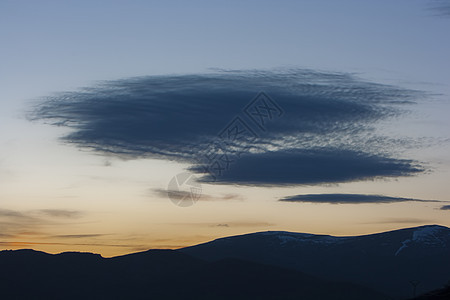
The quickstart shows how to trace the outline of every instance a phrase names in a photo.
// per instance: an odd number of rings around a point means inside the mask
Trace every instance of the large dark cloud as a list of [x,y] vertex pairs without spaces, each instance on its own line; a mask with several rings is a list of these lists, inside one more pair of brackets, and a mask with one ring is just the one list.
[[[70,133],[62,138],[65,142],[100,153],[128,158],[148,157],[174,160],[191,164],[191,170],[200,173],[204,182],[269,185],[314,184],[360,180],[381,177],[404,176],[416,174],[424,170],[417,162],[396,156],[396,152],[408,142],[402,138],[394,140],[381,135],[374,130],[380,121],[401,116],[415,101],[423,97],[424,93],[361,80],[349,74],[320,72],[295,69],[278,71],[226,71],[210,74],[140,77],[107,82],[77,91],[57,94],[40,101],[30,115],[32,120],[40,120],[72,129]],[[260,97],[250,104],[259,91],[264,91],[272,100]],[[227,169],[224,174],[218,172],[212,163],[219,163]],[[237,138],[232,133],[245,132]]]
[[442,202],[444,201],[430,200],[426,200],[410,198],[397,197],[393,197],[382,195],[355,194],[354,194],[306,194],[302,195],[297,195],[285,197],[279,200],[280,201],[288,202],[311,203],[318,203],[341,204],[356,204],[379,203],[388,203],[407,202],[411,201],[424,202]]

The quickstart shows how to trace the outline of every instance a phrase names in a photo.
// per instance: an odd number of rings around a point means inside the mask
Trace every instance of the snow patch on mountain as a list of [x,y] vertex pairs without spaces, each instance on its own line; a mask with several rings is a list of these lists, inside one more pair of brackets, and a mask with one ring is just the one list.
[[442,226],[434,225],[431,225],[420,227],[413,231],[411,239],[407,239],[402,242],[402,246],[396,251],[395,256],[397,256],[400,252],[406,248],[412,243],[416,243],[429,245],[434,246],[441,246],[445,247],[446,245],[443,234],[445,235],[447,233]]
[[438,236],[441,234],[441,228],[437,226],[425,226],[427,227],[422,227],[414,231],[413,234],[412,239],[417,242],[422,242],[428,244],[434,244],[438,243],[445,246],[445,242]]
[[397,256],[404,248],[408,247],[408,243],[412,242],[410,241],[412,240],[408,239],[402,242],[402,246],[396,251],[395,256]]

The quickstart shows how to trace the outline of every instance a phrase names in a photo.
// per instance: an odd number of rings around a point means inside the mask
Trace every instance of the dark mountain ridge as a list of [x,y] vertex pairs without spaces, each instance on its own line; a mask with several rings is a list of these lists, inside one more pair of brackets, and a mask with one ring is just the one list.
[[412,287],[409,281],[414,280],[420,281],[417,291],[422,293],[442,287],[450,278],[450,229],[446,227],[437,225],[423,226],[361,236],[337,237],[326,235],[319,235],[278,231],[261,232],[223,238],[179,250],[184,253],[210,261],[219,260],[225,258],[235,258],[283,267],[301,271],[328,280],[352,282],[380,291],[397,299],[403,299],[411,296]]
[[32,250],[0,251],[0,287],[2,291],[2,299],[197,299],[400,299],[410,298],[413,294],[409,280],[419,280],[418,295],[442,287],[450,278],[450,229],[444,226],[430,225],[369,235],[349,237],[339,237],[278,231],[254,233],[218,239],[210,242],[177,250],[152,250],[104,259],[99,254],[68,252],[54,255]]
[[0,286],[2,293],[2,299],[264,299],[349,299],[388,300],[389,298],[378,292],[353,284],[327,281],[293,270],[235,259],[226,259],[213,262],[207,262],[187,255],[175,250],[153,250],[110,258],[103,258],[99,255],[87,253],[63,253],[54,255],[32,250],[0,251]]

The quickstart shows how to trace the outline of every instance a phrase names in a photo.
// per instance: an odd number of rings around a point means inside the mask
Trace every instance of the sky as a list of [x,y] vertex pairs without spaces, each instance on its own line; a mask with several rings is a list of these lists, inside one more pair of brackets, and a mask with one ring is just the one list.
[[5,1],[0,2],[0,217],[0,249],[31,248],[53,253],[65,251],[91,251],[107,257],[155,248],[179,248],[226,236],[259,231],[278,230],[337,235],[357,235],[428,224],[450,225],[450,122],[447,115],[450,110],[450,38],[450,2],[437,0],[371,1],[189,1]]

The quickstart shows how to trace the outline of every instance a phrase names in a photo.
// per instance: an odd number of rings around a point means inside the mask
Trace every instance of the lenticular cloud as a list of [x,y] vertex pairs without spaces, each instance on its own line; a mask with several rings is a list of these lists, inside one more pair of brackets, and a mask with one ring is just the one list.
[[41,99],[30,114],[29,118],[72,129],[70,133],[61,138],[64,142],[100,153],[131,159],[140,158],[153,158],[178,161],[191,164],[190,170],[199,174],[202,181],[213,183],[251,185],[281,185],[318,184],[414,175],[425,170],[419,163],[405,157],[398,157],[395,153],[407,144],[406,140],[390,139],[374,129],[385,120],[402,117],[405,111],[425,96],[422,92],[360,80],[352,75],[343,73],[330,73],[299,69],[276,71],[226,71],[204,74],[138,77],[106,82],[76,91],[60,93]]

